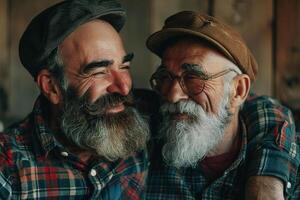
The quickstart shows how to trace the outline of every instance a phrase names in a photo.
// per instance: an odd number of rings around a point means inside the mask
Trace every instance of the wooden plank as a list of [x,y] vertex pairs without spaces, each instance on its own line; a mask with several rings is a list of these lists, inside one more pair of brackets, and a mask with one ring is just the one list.
[[278,98],[294,110],[298,110],[298,116],[300,113],[300,36],[300,1],[296,0],[283,1],[279,0],[281,1],[277,1],[276,8],[276,75],[276,93]]
[[221,19],[239,31],[245,40],[248,46],[251,50],[257,60],[259,67],[259,72],[256,81],[253,86],[253,90],[258,94],[273,95],[273,71],[272,48],[272,37],[273,1],[271,0],[226,0],[222,1],[215,1],[214,14],[217,18]]
[[1,49],[0,58],[0,86],[6,89],[5,90],[9,89],[8,88],[8,78],[7,80],[8,74],[8,69],[7,65],[8,61],[8,36],[7,32],[8,20],[8,15],[7,11],[8,9],[7,4],[7,0],[0,0],[0,51]]
[[127,52],[133,52],[135,56],[133,61],[131,64],[131,71],[132,78],[134,82],[134,86],[138,88],[147,88],[149,83],[149,78],[151,71],[151,65],[149,61],[150,55],[145,45],[146,38],[149,36],[150,30],[150,0],[122,0],[122,4],[125,8],[127,12],[127,20],[125,25],[121,33]]
[[159,30],[162,26],[164,22],[164,21],[167,17],[180,11],[187,10],[191,10],[203,12],[203,13],[207,13],[208,11],[209,0],[205,0],[201,1],[197,0],[190,0],[186,1],[178,0],[163,0],[165,1],[157,0],[152,0],[151,3],[152,3],[151,8],[152,13],[151,14],[151,30],[154,31]]
[[[161,29],[163,25],[166,18],[180,11],[187,10],[199,11],[204,13],[208,13],[209,9],[209,5],[210,0],[189,0],[185,1],[179,0],[152,0],[151,3],[151,9],[150,7],[151,13],[150,17],[151,21],[151,29],[150,27],[151,33],[152,33]],[[160,62],[159,58],[153,54],[152,55],[150,61],[150,62],[153,67],[152,66],[152,71],[154,71]]]
[[20,38],[25,29],[25,28],[32,18],[42,10],[58,1],[59,0],[22,0],[21,4],[19,0],[9,0],[9,13],[10,25],[8,30],[10,35],[9,46],[10,50],[9,69],[9,84],[10,98],[9,102],[10,106],[10,114],[17,117],[24,117],[27,113],[31,111],[33,103],[39,92],[32,78],[22,65],[19,60],[18,47]]

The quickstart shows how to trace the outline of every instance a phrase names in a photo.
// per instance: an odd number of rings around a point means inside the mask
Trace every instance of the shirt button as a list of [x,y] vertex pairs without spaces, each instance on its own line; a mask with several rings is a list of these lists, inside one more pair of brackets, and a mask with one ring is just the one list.
[[289,190],[291,187],[291,183],[289,182],[287,182],[287,186],[286,186]]
[[114,174],[110,174],[108,177],[109,182],[111,179],[112,179],[113,175]]
[[63,151],[62,153],[61,151],[61,155],[65,157],[68,157],[68,152]]
[[93,177],[97,175],[97,173],[95,169],[93,169],[90,171],[90,175],[93,176]]

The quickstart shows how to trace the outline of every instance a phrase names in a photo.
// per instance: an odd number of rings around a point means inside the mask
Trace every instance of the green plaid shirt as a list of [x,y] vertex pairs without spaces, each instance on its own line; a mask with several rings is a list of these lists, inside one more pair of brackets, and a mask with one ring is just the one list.
[[105,200],[124,199],[143,199],[145,180],[147,174],[148,164],[148,159],[145,151],[138,152],[124,160],[121,159],[113,162],[101,159],[95,159],[91,162],[84,162],[79,159],[77,155],[70,152],[56,140],[51,131],[47,126],[41,108],[41,98],[39,98],[36,103],[33,111],[26,119],[19,123],[8,129],[5,134],[0,134],[0,199],[66,199],[101,199]]
[[200,167],[194,168],[185,168],[177,169],[173,167],[165,165],[161,157],[161,153],[162,141],[154,141],[153,149],[147,182],[147,192],[146,199],[152,200],[165,199],[183,199],[187,200],[198,199],[212,200],[213,199],[243,199],[244,193],[245,181],[249,176],[258,175],[267,175],[274,176],[282,180],[285,184],[285,193],[286,199],[300,199],[299,192],[299,180],[297,180],[298,170],[300,160],[299,155],[299,138],[296,136],[294,124],[290,111],[286,108],[281,106],[271,99],[267,97],[259,97],[251,96],[245,104],[240,115],[243,131],[240,133],[242,137],[242,147],[237,158],[228,169],[224,171],[223,175],[211,182],[206,177]]

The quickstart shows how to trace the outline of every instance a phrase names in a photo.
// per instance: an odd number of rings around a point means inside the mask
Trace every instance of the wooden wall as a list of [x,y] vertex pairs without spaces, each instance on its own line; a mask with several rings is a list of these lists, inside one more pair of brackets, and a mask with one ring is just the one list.
[[298,124],[299,132],[300,130],[300,0],[293,0],[285,1],[277,0],[276,3],[275,18],[276,16],[275,53],[275,59],[276,81],[275,88],[276,96],[284,103],[293,109],[296,120]]
[[229,24],[239,31],[245,40],[248,46],[251,50],[255,57],[258,63],[259,68],[257,69],[259,70],[256,82],[253,86],[254,91],[259,94],[273,95],[273,79],[274,77],[272,55],[272,39],[273,1],[271,0],[228,0],[224,1],[215,1],[215,6],[213,10],[213,15]]
[[[0,53],[0,86],[4,88],[6,90],[8,90],[8,69],[9,71],[8,62],[8,48],[9,44],[8,39],[8,33],[7,29],[8,27],[8,16],[7,11],[8,13],[8,7],[7,0],[0,0]],[[0,100],[1,102],[1,98]]]
[[[149,35],[161,29],[161,28],[164,24],[164,20],[169,16],[176,13],[177,12],[185,10],[189,10],[200,11],[204,13],[207,13],[209,9],[210,3],[209,5],[210,0],[184,0],[186,1],[178,0],[152,0],[151,2],[151,6],[149,9],[151,10],[150,15],[150,30]],[[152,71],[154,71],[159,64],[160,60],[156,55],[152,54],[151,55],[149,62],[151,63],[152,67]]]
[[150,8],[149,10],[150,5],[150,1],[146,0],[140,1],[142,0],[122,0],[122,3],[127,11],[127,20],[125,25],[121,32],[121,35],[124,40],[125,47],[128,52],[134,52],[135,57],[134,57],[131,68],[131,73],[134,80],[134,87],[147,87],[149,78],[152,71],[151,68],[151,63],[149,62],[150,56],[145,45],[146,38],[148,37],[150,30]]
[[59,0],[45,0],[41,1],[33,0],[22,0],[21,5],[19,0],[9,0],[9,14],[8,12],[9,20],[8,32],[9,34],[9,55],[10,55],[8,60],[9,64],[9,86],[10,112],[16,115],[23,115],[32,109],[33,103],[38,94],[38,90],[32,78],[29,74],[23,67],[20,62],[19,59],[18,47],[20,38],[25,28],[31,19],[42,10],[46,7],[55,3]]

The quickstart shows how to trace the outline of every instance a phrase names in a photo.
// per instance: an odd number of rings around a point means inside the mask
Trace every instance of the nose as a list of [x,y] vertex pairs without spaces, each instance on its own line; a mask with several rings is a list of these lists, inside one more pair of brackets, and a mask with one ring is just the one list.
[[124,96],[128,95],[129,92],[131,88],[131,78],[129,74],[125,74],[124,72],[119,72],[112,70],[111,72],[112,80],[110,85],[108,86],[107,91],[110,93],[118,93]]
[[168,87],[167,91],[164,92],[164,99],[170,103],[175,103],[181,100],[185,100],[188,99],[188,95],[185,94],[180,85],[178,81],[176,80],[177,79],[173,80],[172,84]]

